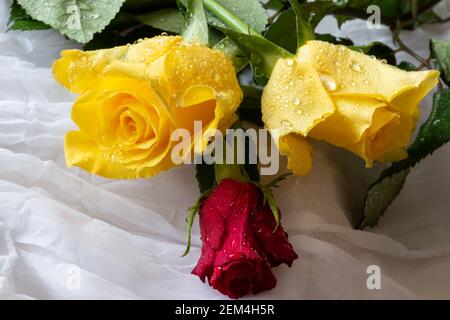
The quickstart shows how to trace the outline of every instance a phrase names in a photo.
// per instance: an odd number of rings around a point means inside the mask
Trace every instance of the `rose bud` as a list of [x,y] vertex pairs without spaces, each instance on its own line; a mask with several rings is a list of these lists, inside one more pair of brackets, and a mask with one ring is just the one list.
[[206,199],[202,202],[199,213],[202,244],[202,254],[192,273],[199,276],[203,282],[207,277],[210,285],[224,294],[235,299],[250,293],[255,294],[275,287],[277,281],[269,267],[285,263],[290,266],[297,256],[288,241],[287,235],[280,225],[273,234],[276,223],[270,208],[263,203],[263,197],[261,192],[253,183],[244,183],[229,179],[224,179]]

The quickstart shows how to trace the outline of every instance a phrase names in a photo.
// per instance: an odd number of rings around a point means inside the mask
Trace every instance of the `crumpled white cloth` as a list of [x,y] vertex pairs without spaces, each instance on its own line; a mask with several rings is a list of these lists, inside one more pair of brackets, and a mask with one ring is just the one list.
[[[29,32],[5,32],[10,0],[0,3],[0,299],[65,299],[220,299],[224,297],[190,274],[200,254],[198,227],[193,232],[193,248],[189,256],[181,258],[185,245],[185,224],[186,210],[198,196],[192,165],[181,167],[148,180],[115,181],[98,178],[76,169],[66,169],[63,157],[63,134],[74,126],[69,115],[74,97],[54,81],[49,67],[61,49],[77,46],[51,31]],[[345,215],[353,205],[352,198],[363,194],[364,183],[354,184],[342,170],[338,154],[330,147],[319,144],[314,161],[314,169],[307,178],[289,178],[276,193],[283,215],[283,223],[300,258],[291,269],[283,266],[273,269],[279,282],[274,290],[250,297],[264,299],[331,298],[450,298],[450,196],[450,147],[444,147],[422,163],[412,172],[401,195],[390,208],[378,227],[370,232],[351,230]],[[426,56],[428,36],[450,40],[447,24],[402,33],[403,40]],[[351,22],[344,26],[342,34],[347,35],[359,43],[375,40],[391,43],[387,29],[367,30],[363,22]],[[368,265],[378,265],[381,271],[381,290],[369,290],[366,285]],[[338,32],[334,20],[329,19],[319,28]],[[355,164],[363,170],[362,162]]]

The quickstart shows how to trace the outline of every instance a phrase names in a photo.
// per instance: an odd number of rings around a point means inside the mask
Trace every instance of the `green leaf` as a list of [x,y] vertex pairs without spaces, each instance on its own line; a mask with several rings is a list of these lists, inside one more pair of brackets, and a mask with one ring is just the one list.
[[194,219],[200,209],[202,199],[208,195],[206,195],[202,194],[194,204],[193,206],[188,209],[188,216],[186,221],[187,223],[187,240],[186,249],[182,257],[186,256],[189,254],[191,246],[191,231]]
[[264,4],[264,9],[265,7],[266,11],[278,12],[282,10],[285,6],[285,4],[280,0],[269,0],[268,2]]
[[408,158],[393,164],[381,174],[380,178],[370,187],[366,197],[363,215],[363,220],[359,227],[372,227],[376,225],[379,219],[401,190],[409,170],[426,157],[445,144],[450,140],[450,89],[448,88],[438,92],[434,95],[433,106],[430,116],[422,126],[414,142],[408,149]]
[[32,18],[41,21],[62,33],[72,39],[82,43],[86,43],[92,39],[95,33],[102,31],[116,15],[119,11],[124,1],[124,0],[97,1],[81,0],[17,0],[18,2]]
[[105,29],[101,32],[94,35],[94,38],[83,46],[83,50],[94,50],[110,48],[136,42],[138,40],[147,37],[151,37],[155,35],[159,35],[161,31],[148,26],[144,26],[130,14],[122,10],[121,10]]
[[187,9],[186,22],[182,34],[184,39],[190,41],[198,42],[204,44],[208,44],[209,40],[208,31],[208,25],[204,8],[202,0],[187,0]]
[[350,49],[361,52],[367,55],[374,56],[379,59],[381,60],[385,59],[388,64],[396,66],[396,59],[395,52],[391,48],[384,44],[380,42],[373,42],[364,46],[353,46],[349,47]]
[[221,164],[217,163],[214,165],[215,171],[216,183],[218,184],[224,179],[232,179],[236,181],[244,182],[249,181],[249,178],[244,166],[239,164],[227,164],[225,163]]
[[247,57],[251,61],[255,75],[262,75],[269,79],[273,68],[278,59],[293,56],[289,52],[266,39],[262,37],[244,34],[227,29],[221,29],[226,35],[234,41],[234,42]]
[[[267,39],[280,46],[292,53],[295,53],[297,49],[297,38],[296,33],[292,32],[292,26],[296,24],[296,19],[294,11],[290,8],[279,15],[279,16],[274,23],[270,25],[265,35],[266,39]],[[350,39],[346,38],[338,38],[330,34],[319,34],[315,34],[317,40],[329,42],[335,44],[340,44],[348,46],[354,45]]]
[[10,25],[8,29],[11,30],[27,31],[40,30],[45,30],[50,28],[49,26],[39,21],[34,20],[30,19],[32,20],[16,20]]
[[443,41],[435,39],[430,39],[430,48],[432,57],[437,61],[439,68],[441,72],[441,78],[450,86],[450,43]]
[[167,8],[149,12],[141,15],[137,15],[134,17],[142,23],[161,30],[178,34],[182,32],[183,27],[185,23],[183,16],[178,9],[171,8]]
[[353,42],[352,40],[348,38],[344,38],[336,37],[330,34],[316,34],[317,41],[318,40],[325,41],[333,44],[349,46],[353,46]]
[[202,193],[206,192],[206,191],[211,189],[216,185],[216,181],[214,164],[209,165],[203,162],[201,164],[197,164],[196,167],[196,177],[201,194]]
[[248,121],[253,123],[263,128],[264,124],[262,118],[261,103],[262,89],[257,87],[249,86],[240,86],[244,94],[244,97],[237,111],[238,116],[241,121]]
[[279,187],[278,183],[284,180],[288,177],[292,175],[292,173],[286,173],[277,177],[265,186],[265,187],[270,189],[274,188],[278,188]]
[[307,19],[314,29],[315,29],[325,16],[332,14],[336,10],[342,7],[339,3],[335,3],[330,1],[317,1],[313,2],[309,2],[300,4],[301,10],[305,13],[303,13],[305,17],[309,17]]
[[[238,17],[244,21],[252,28],[259,33],[263,31],[267,25],[268,19],[267,15],[260,1],[258,0],[215,0],[220,4]],[[212,14],[208,12],[208,21],[212,24],[221,28],[226,28],[227,26],[218,18]]]
[[[260,2],[257,0],[236,1],[238,0],[216,0],[217,4],[224,8],[213,8],[218,10],[215,14],[224,13],[227,17],[234,16],[239,19],[240,19],[243,25],[247,24],[249,33],[260,33],[264,30],[268,20],[266,13]],[[244,55],[236,44],[228,38],[225,38],[214,47],[215,49],[220,50],[227,54],[233,62],[236,72],[238,72],[244,68],[249,62],[248,58]],[[225,23],[220,20],[220,17],[216,16],[212,13],[214,9],[209,7],[212,12],[208,12],[207,16],[210,24],[220,30],[228,27]],[[210,5],[212,4],[206,1],[205,6]],[[224,10],[230,13],[229,16]]]
[[279,15],[273,24],[270,25],[265,34],[266,39],[271,41],[281,47],[292,53],[295,53],[297,49],[297,36],[295,32],[292,32],[292,26],[296,24],[296,19],[295,14],[292,8],[290,8]]
[[296,19],[296,26],[297,44],[297,48],[299,48],[303,45],[310,40],[314,40],[315,38],[314,28],[312,26],[309,22],[309,17],[305,13],[300,5],[297,0],[290,0],[291,5],[294,11]]
[[417,69],[417,67],[415,65],[411,63],[406,61],[402,61],[401,63],[397,65],[397,67],[403,70],[408,71],[416,71]]
[[433,100],[433,107],[430,115],[426,122],[421,127],[417,137],[414,142],[409,148],[408,151],[409,157],[405,160],[397,164],[397,166],[403,168],[413,166],[427,156],[433,153],[437,149],[446,143],[450,140],[450,89],[448,88],[436,93]]
[[359,228],[372,227],[376,225],[381,216],[401,191],[408,175],[410,169],[406,169],[393,174],[392,175],[378,181],[370,187],[366,196],[363,212],[364,212],[364,219]]
[[275,199],[271,190],[272,189],[267,188],[263,188],[262,191],[265,203],[266,202],[267,202],[274,216],[276,222],[276,226],[274,230],[275,232],[278,227],[280,223],[280,217],[278,207]]
[[411,12],[411,7],[407,5],[407,1],[397,0],[347,0],[345,2],[346,8],[351,8],[358,9],[366,11],[369,6],[374,5],[379,7],[381,11],[381,15],[392,17],[398,17],[408,12]]
[[280,217],[278,207],[276,203],[276,201],[273,195],[272,190],[273,188],[277,188],[279,187],[278,183],[284,180],[289,176],[293,174],[289,173],[280,176],[276,178],[272,181],[266,185],[262,185],[258,183],[254,184],[262,191],[264,199],[264,203],[268,204],[274,216],[274,218],[276,222],[276,226],[273,232],[275,232],[278,227],[280,223]]
[[42,22],[32,19],[20,5],[19,5],[15,0],[11,6],[10,12],[10,16],[7,24],[9,30],[19,30],[23,31],[40,30],[48,29],[51,27]]
[[440,0],[339,0],[334,2],[341,7],[334,13],[338,18],[339,24],[357,18],[365,20],[371,16],[374,12],[367,12],[368,6],[375,6],[379,8],[381,21],[379,22],[394,28],[398,20],[402,22],[402,28],[409,29],[413,28],[420,24],[438,21],[436,15],[432,14],[431,11],[432,7],[437,4]]
[[243,69],[249,62],[248,58],[244,55],[237,45],[228,37],[225,37],[218,43],[214,46],[214,49],[219,50],[223,52],[232,60],[234,68],[236,72],[237,73]]

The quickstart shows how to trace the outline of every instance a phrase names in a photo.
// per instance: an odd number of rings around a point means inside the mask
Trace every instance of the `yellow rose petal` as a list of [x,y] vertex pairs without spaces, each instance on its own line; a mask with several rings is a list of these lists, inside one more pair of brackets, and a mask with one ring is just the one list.
[[372,119],[375,112],[378,108],[385,107],[385,103],[373,99],[369,99],[362,97],[354,97],[338,96],[333,98],[336,106],[336,112],[324,121],[316,125],[311,131],[309,136],[318,140],[324,140],[332,144],[340,147],[355,144],[361,140],[363,135],[373,123]]
[[[413,100],[416,105],[436,84],[438,79],[439,74],[436,70],[428,71],[408,72],[389,65],[375,58],[353,50],[341,45],[335,45],[327,42],[319,41],[309,41],[306,45],[302,46],[299,51],[297,57],[298,61],[311,64],[317,72],[332,75],[336,81],[336,90],[331,94],[336,95],[366,96],[389,102],[393,101],[398,96],[411,90],[415,92]],[[405,104],[400,107],[407,107]]]
[[[95,174],[110,178],[127,179],[151,176],[175,166],[170,156],[175,144],[170,138],[176,129],[187,129],[194,134],[194,121],[201,121],[203,130],[229,127],[235,118],[235,112],[242,98],[242,94],[231,61],[222,53],[200,45],[184,44],[181,37],[157,37],[140,41],[132,45],[119,47],[111,49],[86,52],[75,50],[62,52],[62,58],[54,63],[55,77],[64,85],[74,92],[81,93],[74,105],[71,116],[81,131],[70,131],[65,138],[65,153],[68,166],[76,165]],[[206,146],[207,140],[200,134],[197,139],[201,144],[201,152]],[[198,141],[191,141],[192,145]]]
[[[167,55],[165,62],[166,91],[172,93],[174,105],[171,110],[176,127],[185,128],[192,132],[194,120],[202,121],[205,136],[206,130],[227,127],[235,118],[235,112],[242,99],[243,95],[234,72],[234,68],[229,58],[221,52],[199,45],[188,45],[178,47]],[[202,137],[202,151],[206,146],[208,141]],[[194,140],[192,144],[200,142]]]
[[390,111],[388,108],[377,108],[373,115],[371,126],[366,131],[361,141],[354,145],[346,146],[347,149],[358,155],[365,160],[368,167],[371,167],[375,161],[387,151],[391,151],[386,146],[393,135],[398,131],[399,121],[399,115]]
[[144,68],[135,66],[144,65],[149,65],[154,61],[164,56],[171,48],[183,39],[180,37],[157,37],[143,40],[133,45],[120,46],[109,49],[104,49],[92,51],[68,50],[61,51],[61,58],[53,63],[53,72],[56,79],[69,90],[75,93],[80,93],[89,88],[92,81],[103,77],[105,69],[110,73],[118,72],[122,69],[127,71],[134,78],[139,78],[146,74]]
[[281,154],[287,156],[288,160],[287,168],[291,170],[293,174],[299,176],[303,176],[307,175],[310,171],[312,167],[312,148],[305,138],[297,134],[289,134],[284,136],[279,139],[278,146]]
[[329,79],[321,79],[319,74],[308,64],[295,63],[293,59],[279,59],[274,68],[269,82],[264,90],[262,98],[262,107],[263,119],[266,125],[270,129],[280,129],[280,136],[286,135],[292,132],[306,136],[313,127],[324,120],[334,112],[335,107],[331,99],[323,82],[333,81]]

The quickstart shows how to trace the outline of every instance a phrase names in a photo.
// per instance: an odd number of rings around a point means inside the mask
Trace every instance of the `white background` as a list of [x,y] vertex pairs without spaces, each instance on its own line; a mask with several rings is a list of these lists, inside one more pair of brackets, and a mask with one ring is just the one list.
[[[190,274],[200,254],[198,228],[194,229],[194,246],[189,257],[180,258],[184,250],[186,210],[198,196],[193,166],[185,166],[160,175],[150,180],[120,181],[105,180],[65,166],[63,156],[63,136],[66,131],[75,128],[69,116],[74,97],[54,81],[49,67],[61,49],[77,46],[52,31],[28,32],[5,32],[10,0],[0,0],[0,298],[74,299],[87,298],[220,299],[224,297]],[[331,159],[343,158],[328,146],[319,145],[315,154],[313,171],[306,179],[289,178],[275,194],[283,213],[283,223],[300,258],[291,269],[284,266],[274,269],[278,282],[276,289],[249,298],[450,298],[450,146],[444,147],[422,163],[412,172],[401,195],[391,207],[377,228],[369,232],[352,230],[345,216],[354,198],[361,196],[362,188]],[[450,41],[447,25],[427,26],[413,32],[402,32],[402,39],[426,57],[429,36]],[[363,22],[345,23],[342,33],[363,44],[376,39],[391,45],[389,30],[368,30]],[[368,290],[366,286],[366,268],[373,264],[379,265],[382,273],[381,290]],[[340,34],[333,19],[328,19],[320,25],[320,30]],[[430,98],[424,104],[425,113],[429,110]],[[362,162],[357,162],[356,167],[362,168]]]

